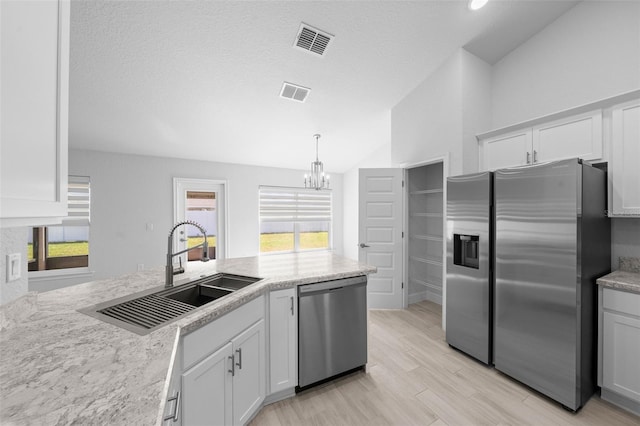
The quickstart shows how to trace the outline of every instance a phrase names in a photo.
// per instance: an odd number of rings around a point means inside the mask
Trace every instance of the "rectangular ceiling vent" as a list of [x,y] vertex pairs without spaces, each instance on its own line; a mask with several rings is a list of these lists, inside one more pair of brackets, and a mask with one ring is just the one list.
[[294,47],[323,56],[330,41],[334,36],[304,23],[301,23],[294,45]]
[[311,90],[311,89],[301,86],[286,82],[284,82],[281,91],[280,96],[283,98],[289,99],[300,102],[304,102]]

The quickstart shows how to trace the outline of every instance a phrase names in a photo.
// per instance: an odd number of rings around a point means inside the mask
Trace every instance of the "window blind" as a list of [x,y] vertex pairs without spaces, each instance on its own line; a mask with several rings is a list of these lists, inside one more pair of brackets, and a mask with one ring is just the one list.
[[90,222],[90,179],[86,176],[68,176],[68,216],[62,220],[62,225],[83,225],[88,226]]
[[332,195],[330,190],[318,190],[300,188],[274,187],[262,186],[259,189],[259,213],[261,222],[298,222],[321,221],[331,221],[332,211]]

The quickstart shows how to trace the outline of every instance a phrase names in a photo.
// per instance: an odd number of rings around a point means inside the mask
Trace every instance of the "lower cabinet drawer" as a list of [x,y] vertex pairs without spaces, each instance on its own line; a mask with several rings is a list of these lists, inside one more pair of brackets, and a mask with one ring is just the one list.
[[640,294],[607,288],[603,288],[603,308],[607,310],[611,310],[623,313],[640,317]]
[[183,342],[183,368],[186,369],[224,345],[235,336],[259,320],[264,318],[265,312],[265,305],[264,296],[259,297],[216,319],[200,328],[185,336]]

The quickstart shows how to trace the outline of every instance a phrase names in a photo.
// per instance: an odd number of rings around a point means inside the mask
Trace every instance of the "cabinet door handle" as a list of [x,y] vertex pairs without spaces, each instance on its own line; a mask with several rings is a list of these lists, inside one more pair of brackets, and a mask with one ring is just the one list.
[[291,309],[291,315],[294,316],[294,297],[292,296],[290,297],[291,301],[291,306],[290,311]]
[[530,157],[530,152],[527,152],[526,155],[526,164],[531,164]]
[[533,150],[533,163],[537,163],[537,151],[535,150]]
[[234,355],[232,355],[228,357],[231,361],[231,369],[227,371],[229,372],[233,375],[231,376],[235,376],[235,366]]
[[240,348],[235,351],[238,353],[238,362],[234,365],[238,366],[238,369],[242,370],[242,352],[241,348]]
[[174,423],[178,420],[180,405],[181,400],[180,395],[180,391],[177,391],[175,396],[171,397],[167,399],[167,402],[176,401],[174,407],[173,413],[169,414],[169,415],[164,417],[163,421],[173,420]]

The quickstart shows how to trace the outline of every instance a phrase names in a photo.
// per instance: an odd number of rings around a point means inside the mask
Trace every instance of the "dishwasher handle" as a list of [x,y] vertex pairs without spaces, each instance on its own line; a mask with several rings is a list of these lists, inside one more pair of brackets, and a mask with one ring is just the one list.
[[358,276],[350,278],[340,279],[298,286],[299,296],[302,297],[320,292],[325,292],[336,291],[354,286],[366,285],[367,281],[367,276]]

